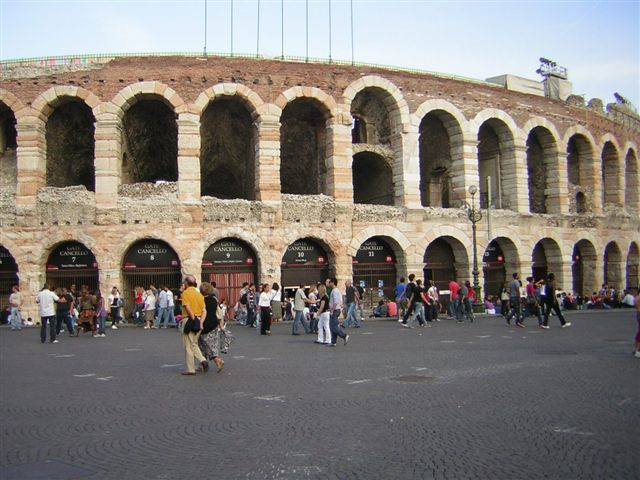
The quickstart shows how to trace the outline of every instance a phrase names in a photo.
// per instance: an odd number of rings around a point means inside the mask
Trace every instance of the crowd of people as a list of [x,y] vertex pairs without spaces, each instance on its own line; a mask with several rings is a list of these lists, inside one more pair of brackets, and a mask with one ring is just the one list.
[[[344,284],[344,296],[334,276],[307,288],[303,284],[285,293],[278,283],[257,285],[244,283],[234,305],[228,307],[226,299],[221,299],[215,283],[204,282],[198,287],[194,276],[188,275],[183,280],[176,295],[168,286],[135,287],[134,302],[130,320],[146,329],[179,328],[185,352],[185,375],[195,375],[196,371],[207,372],[212,361],[221,372],[225,364],[220,355],[227,353],[234,338],[227,326],[229,321],[258,330],[261,335],[270,335],[272,322],[291,321],[291,335],[312,334],[316,335],[315,343],[335,348],[338,337],[348,344],[347,328],[360,328],[364,315],[364,289],[348,280]],[[640,297],[625,291],[621,297],[615,289],[605,285],[586,302],[572,295],[559,292],[554,274],[550,273],[540,281],[528,276],[524,286],[518,273],[513,273],[511,281],[505,286],[500,299],[500,312],[509,326],[514,319],[516,326],[523,327],[528,316],[536,317],[540,328],[549,329],[549,316],[555,314],[563,328],[571,326],[561,311],[585,308],[636,308],[638,323],[635,355],[640,358]],[[106,299],[99,290],[91,291],[88,286],[51,289],[46,283],[36,298],[40,314],[40,342],[58,343],[58,336],[66,330],[70,337],[88,333],[97,338],[105,337],[107,319],[114,330],[124,322],[124,299],[118,288],[114,285]],[[370,317],[397,318],[404,328],[414,328],[416,320],[421,327],[428,327],[443,314],[460,323],[475,321],[473,306],[476,302],[476,294],[469,281],[461,282],[451,279],[448,284],[448,302],[441,302],[439,289],[431,279],[425,285],[411,273],[407,282],[402,277],[394,290],[394,298],[382,297],[372,309]],[[21,309],[23,301],[18,286],[14,286],[9,297],[9,321],[12,332],[34,324],[32,320],[22,318]],[[488,295],[484,302],[485,313],[498,314],[497,300]]]

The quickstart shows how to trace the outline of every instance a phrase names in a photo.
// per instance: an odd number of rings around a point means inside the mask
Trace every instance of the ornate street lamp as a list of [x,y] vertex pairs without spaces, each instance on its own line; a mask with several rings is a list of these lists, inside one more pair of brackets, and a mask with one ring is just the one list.
[[477,255],[476,224],[482,220],[482,214],[480,208],[476,209],[475,204],[475,196],[479,189],[475,185],[471,185],[468,190],[471,196],[471,206],[467,202],[463,203],[467,211],[467,215],[472,225],[473,258],[473,268],[472,272],[473,278],[473,287],[475,294],[475,301],[473,305],[473,309],[475,313],[480,313],[484,312],[484,305],[482,301],[481,288],[479,284],[479,273]]

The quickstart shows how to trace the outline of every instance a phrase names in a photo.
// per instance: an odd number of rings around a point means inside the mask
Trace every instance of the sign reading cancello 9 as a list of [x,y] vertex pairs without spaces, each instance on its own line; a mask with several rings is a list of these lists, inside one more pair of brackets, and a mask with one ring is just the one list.
[[355,257],[353,257],[353,264],[369,264],[373,263],[378,264],[395,264],[395,258],[392,250],[388,245],[388,244],[380,239],[372,238],[362,243],[357,252]]
[[49,256],[47,263],[47,271],[74,270],[97,270],[98,266],[94,254],[86,246],[79,242],[65,242],[56,247]]
[[168,245],[164,242],[153,240],[145,240],[136,243],[129,249],[125,256],[123,268],[128,269],[163,268],[179,269],[180,265],[177,253]]
[[247,266],[254,267],[256,260],[253,251],[244,243],[238,240],[230,238],[226,238],[215,243],[208,248],[203,257],[202,266],[206,267],[215,266]]
[[326,265],[327,261],[326,253],[320,245],[309,239],[300,239],[289,245],[283,257],[282,264],[284,266],[312,266],[317,265],[322,266]]

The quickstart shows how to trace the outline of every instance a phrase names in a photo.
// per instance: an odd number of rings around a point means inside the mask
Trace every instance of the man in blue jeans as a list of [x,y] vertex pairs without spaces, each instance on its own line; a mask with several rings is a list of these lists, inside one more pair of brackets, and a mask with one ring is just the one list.
[[507,325],[510,325],[511,319],[515,314],[516,317],[516,325],[520,327],[525,328],[523,323],[524,317],[522,311],[520,299],[520,289],[521,285],[519,279],[519,275],[517,272],[512,275],[513,280],[511,281],[509,285],[510,305],[511,309],[509,313],[506,318]]
[[345,291],[347,308],[346,306],[346,315],[344,323],[344,328],[347,328],[353,321],[353,326],[356,328],[360,328],[360,323],[357,317],[356,312],[356,308],[359,303],[359,296],[356,290],[352,285],[352,281],[348,280],[345,283],[346,290]]
[[45,283],[42,290],[39,293],[36,298],[36,302],[39,306],[39,311],[41,319],[41,342],[45,344],[47,336],[47,323],[49,324],[50,334],[50,343],[58,343],[56,336],[55,307],[55,303],[58,302],[59,298],[56,294],[49,289],[49,285]]
[[304,291],[304,285],[300,284],[295,294],[294,301],[294,319],[292,325],[292,335],[299,335],[297,330],[297,326],[298,322],[300,322],[306,334],[312,333],[304,318],[304,310],[307,304],[311,304],[315,302],[309,299],[308,299]]
[[329,279],[329,283],[331,290],[329,305],[331,317],[330,318],[331,344],[327,346],[336,347],[337,336],[343,339],[345,346],[350,338],[339,325],[339,318],[342,308],[343,302],[341,293],[337,287],[337,281],[335,277]]

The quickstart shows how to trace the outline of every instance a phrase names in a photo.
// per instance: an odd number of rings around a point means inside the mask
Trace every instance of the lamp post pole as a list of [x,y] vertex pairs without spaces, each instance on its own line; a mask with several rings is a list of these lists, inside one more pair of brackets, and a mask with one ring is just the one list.
[[481,292],[481,288],[479,284],[479,272],[477,254],[477,229],[476,224],[482,220],[482,212],[475,207],[475,195],[478,191],[477,186],[473,185],[469,187],[469,192],[471,195],[471,205],[466,204],[467,211],[467,215],[472,225],[473,266],[472,274],[473,278],[473,287],[475,294],[475,301],[473,305],[473,309],[475,313],[482,313],[484,309]]

